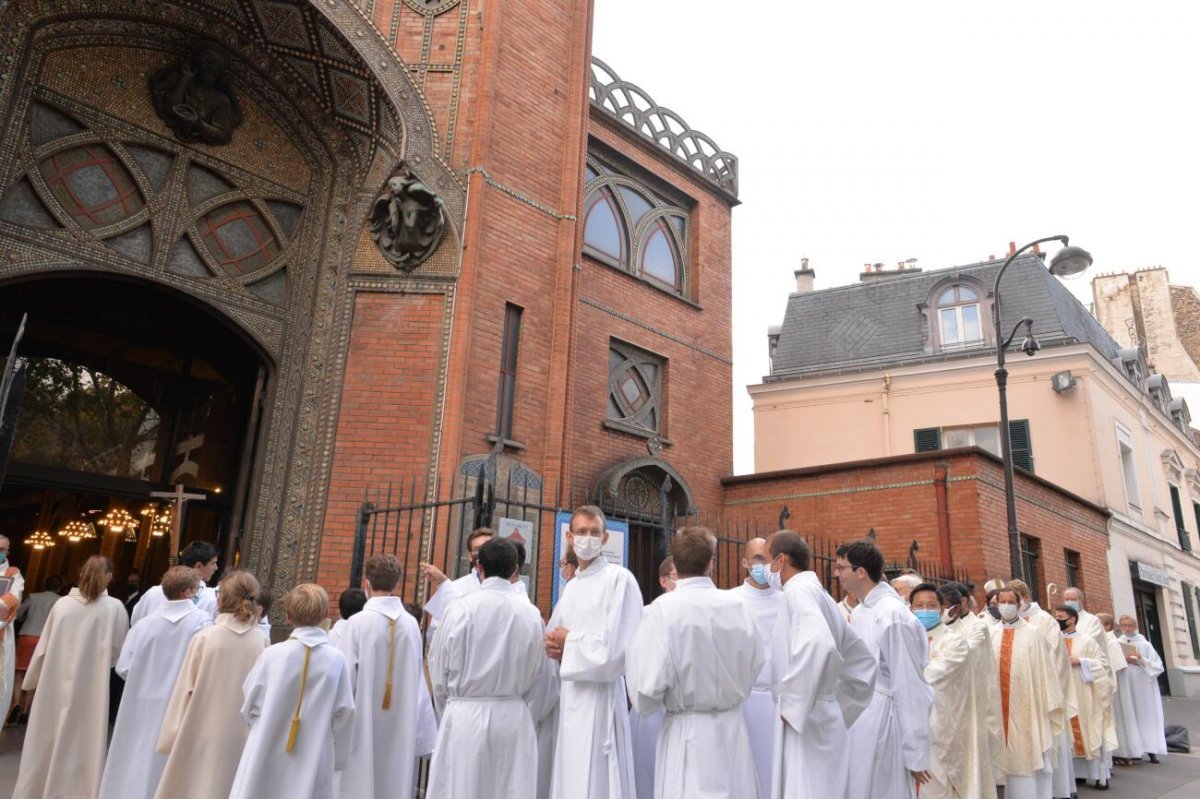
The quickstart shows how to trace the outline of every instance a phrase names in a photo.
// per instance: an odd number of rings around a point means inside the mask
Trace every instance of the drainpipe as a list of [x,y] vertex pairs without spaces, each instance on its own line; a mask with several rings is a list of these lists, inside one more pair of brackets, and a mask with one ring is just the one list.
[[948,465],[940,461],[935,467],[934,484],[937,509],[937,520],[942,568],[951,574],[954,567],[951,551],[950,516],[948,504]]
[[884,452],[886,456],[892,455],[892,443],[890,425],[890,415],[889,404],[891,377],[890,373],[885,373],[883,377],[882,406],[884,438]]

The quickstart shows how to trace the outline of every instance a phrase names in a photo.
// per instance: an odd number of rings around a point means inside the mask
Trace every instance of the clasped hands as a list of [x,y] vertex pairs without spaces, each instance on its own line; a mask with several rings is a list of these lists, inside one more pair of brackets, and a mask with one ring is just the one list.
[[544,635],[545,646],[547,657],[559,661],[561,661],[565,644],[569,632],[566,628],[558,627]]

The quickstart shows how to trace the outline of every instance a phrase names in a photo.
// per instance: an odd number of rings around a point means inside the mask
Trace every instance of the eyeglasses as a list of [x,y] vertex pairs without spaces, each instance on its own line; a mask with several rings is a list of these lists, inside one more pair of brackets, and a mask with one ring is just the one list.
[[602,535],[604,531],[600,528],[581,528],[571,530],[571,533],[576,536],[582,536],[586,537],[590,536],[594,537],[598,537]]

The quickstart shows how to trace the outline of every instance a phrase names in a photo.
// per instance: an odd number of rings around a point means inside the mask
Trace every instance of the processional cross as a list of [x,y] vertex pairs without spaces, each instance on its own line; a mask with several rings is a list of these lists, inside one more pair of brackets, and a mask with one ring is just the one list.
[[185,503],[190,500],[202,500],[207,499],[207,495],[185,493],[185,485],[177,484],[174,491],[168,492],[150,492],[149,497],[157,499],[171,500],[173,507],[170,532],[170,547],[169,566],[177,565],[179,554],[179,543],[183,508]]

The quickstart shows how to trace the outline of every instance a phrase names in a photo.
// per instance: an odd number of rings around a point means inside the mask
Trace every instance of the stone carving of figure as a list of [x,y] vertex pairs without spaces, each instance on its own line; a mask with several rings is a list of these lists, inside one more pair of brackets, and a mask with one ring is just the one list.
[[228,57],[216,43],[202,42],[196,44],[181,64],[160,70],[151,76],[150,85],[154,107],[161,118],[180,140],[211,145],[224,145],[230,142],[233,132],[243,121],[242,110],[228,82]]
[[375,200],[370,218],[372,235],[384,257],[394,266],[407,272],[414,269],[431,255],[441,240],[445,224],[444,205],[442,200],[435,192],[413,175],[406,163],[401,163],[399,174],[389,179],[382,194]]

